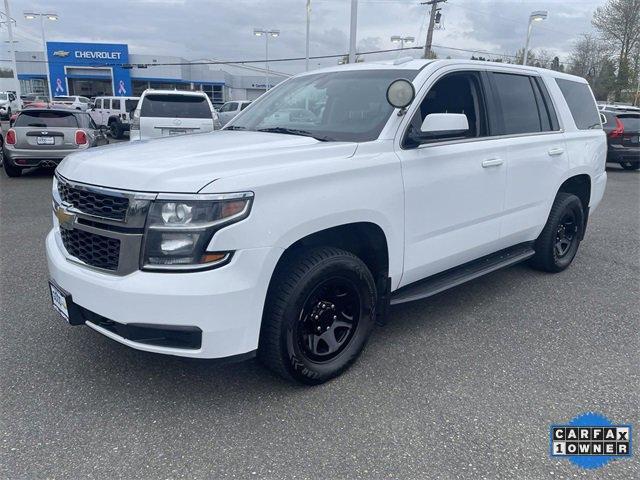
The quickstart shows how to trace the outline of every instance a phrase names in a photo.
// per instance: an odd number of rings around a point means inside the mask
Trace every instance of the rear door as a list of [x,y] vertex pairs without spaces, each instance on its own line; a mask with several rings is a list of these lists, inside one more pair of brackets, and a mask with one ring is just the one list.
[[505,213],[501,226],[501,246],[505,247],[533,239],[538,235],[540,226],[545,224],[549,208],[561,179],[568,167],[566,148],[563,134],[560,128],[556,112],[543,79],[539,76],[505,71],[494,71],[489,74],[499,119],[499,134],[508,140],[507,169],[507,186],[505,194]]
[[149,93],[143,97],[140,112],[140,139],[163,137],[177,135],[207,132],[213,131],[214,127],[212,111],[207,96],[176,93]]
[[75,133],[79,126],[77,119],[73,111],[53,110],[25,110],[17,118],[13,127],[16,133],[16,149],[40,150],[44,151],[77,148],[75,141]]

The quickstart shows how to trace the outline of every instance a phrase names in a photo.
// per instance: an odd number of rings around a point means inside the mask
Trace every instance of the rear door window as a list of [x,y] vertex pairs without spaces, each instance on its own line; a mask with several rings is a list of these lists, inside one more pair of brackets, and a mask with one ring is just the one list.
[[543,125],[539,114],[538,103],[530,77],[525,75],[501,73],[492,73],[494,88],[494,93],[498,100],[499,107],[503,120],[503,134],[508,135],[543,132]]
[[144,97],[141,108],[141,116],[146,117],[175,118],[212,118],[212,114],[208,103],[205,96],[166,94],[149,94]]
[[16,127],[54,128],[67,128],[65,127],[78,128],[78,123],[76,117],[73,112],[65,112],[48,110],[46,111],[36,111],[24,110],[17,118],[14,125]]
[[601,128],[599,113],[590,89],[587,84],[563,79],[556,79],[556,82],[560,89],[566,101],[576,125],[578,129],[584,130]]
[[111,99],[103,99],[103,109],[111,109]]

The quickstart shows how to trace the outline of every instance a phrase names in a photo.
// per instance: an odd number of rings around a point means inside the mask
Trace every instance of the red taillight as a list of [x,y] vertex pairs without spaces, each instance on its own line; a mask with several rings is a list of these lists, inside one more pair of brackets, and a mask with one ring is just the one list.
[[15,145],[16,143],[16,134],[14,130],[13,129],[9,129],[11,130],[8,130],[5,138],[6,143],[10,145]]
[[77,130],[75,134],[75,143],[78,145],[83,145],[87,144],[87,137],[86,133],[82,130]]
[[616,126],[615,129],[610,132],[609,135],[610,138],[615,138],[620,137],[623,135],[624,131],[624,127],[623,123],[618,119],[620,118],[615,117]]

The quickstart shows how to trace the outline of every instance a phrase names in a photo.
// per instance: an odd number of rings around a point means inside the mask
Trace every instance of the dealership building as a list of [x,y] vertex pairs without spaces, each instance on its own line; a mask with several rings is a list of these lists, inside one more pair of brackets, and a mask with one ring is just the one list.
[[[205,91],[216,105],[232,100],[252,100],[264,93],[267,80],[264,68],[235,64],[206,64],[212,60],[190,61],[179,57],[130,53],[127,44],[47,42],[46,57],[44,52],[16,52],[18,77],[22,93],[48,94],[46,81],[49,77],[52,96],[77,95],[92,97],[100,95],[139,96],[146,88],[197,90]],[[271,87],[286,78],[285,74],[271,73],[267,84]]]

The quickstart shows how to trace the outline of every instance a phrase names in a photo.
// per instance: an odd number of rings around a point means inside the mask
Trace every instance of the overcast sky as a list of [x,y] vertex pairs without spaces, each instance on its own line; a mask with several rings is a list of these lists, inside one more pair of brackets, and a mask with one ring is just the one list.
[[[39,50],[40,31],[38,22],[24,20],[23,13],[28,10],[53,11],[61,16],[59,21],[46,23],[47,40],[128,43],[130,53],[138,53],[180,56],[189,59],[213,58],[231,60],[264,58],[264,40],[251,34],[254,27],[281,29],[281,36],[270,42],[270,58],[302,57],[305,52],[305,0],[103,0],[11,0],[12,16],[17,19],[17,50]],[[533,10],[549,10],[549,20],[535,25],[531,46],[565,57],[577,37],[592,30],[590,22],[593,10],[605,0],[449,0],[442,7],[444,29],[435,32],[433,44],[462,49],[475,49],[512,55],[524,44],[528,15]],[[358,48],[363,51],[393,48],[390,35],[413,35],[422,46],[426,36],[427,5],[420,5],[420,0],[359,0],[358,31]],[[342,53],[348,51],[350,0],[312,0],[311,41],[311,56]],[[435,48],[440,57],[469,58],[472,53]],[[303,70],[304,62],[271,65],[275,69],[291,72]],[[336,60],[314,60],[312,66],[334,64]],[[392,58],[397,54],[385,54],[375,58]]]

